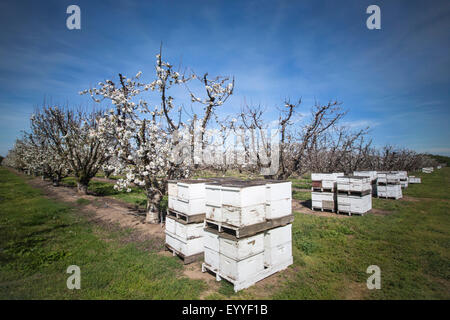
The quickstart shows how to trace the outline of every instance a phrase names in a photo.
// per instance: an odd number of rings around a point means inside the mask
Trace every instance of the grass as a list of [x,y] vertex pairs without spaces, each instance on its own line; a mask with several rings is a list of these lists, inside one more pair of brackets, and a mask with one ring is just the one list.
[[[125,243],[121,240],[130,230],[113,231],[88,221],[87,217],[82,215],[73,208],[67,205],[44,198],[39,191],[29,186],[24,179],[0,167],[0,299],[193,299],[198,298],[200,293],[205,289],[205,284],[198,280],[191,280],[181,275],[182,263],[177,259],[160,255],[155,252],[144,250],[138,243]],[[66,286],[66,281],[69,275],[66,271],[69,265],[78,265],[81,270],[81,290],[69,290]]]
[[[211,290],[206,283],[200,280],[191,280],[181,276],[182,267],[179,259],[160,255],[142,249],[142,244],[129,243],[125,244],[120,240],[124,231],[111,231],[89,222],[74,209],[63,204],[46,199],[36,190],[28,186],[24,179],[0,168],[0,298],[27,298],[86,299],[113,298],[195,299],[210,289],[207,299],[252,299],[256,298],[289,299],[450,299],[450,219],[449,215],[450,203],[444,191],[449,189],[450,168],[445,168],[423,176],[422,185],[412,185],[404,192],[409,195],[408,200],[373,199],[373,207],[386,213],[382,215],[369,214],[362,217],[338,218],[303,214],[296,212],[293,227],[293,248],[294,264],[272,280],[234,294],[230,284],[225,281],[220,282],[218,290]],[[70,264],[80,265],[82,275],[81,290],[68,290],[65,285],[68,275],[64,272]],[[370,290],[366,288],[367,268],[372,264],[381,268],[381,290]],[[308,193],[294,192],[294,198],[306,198]]]
[[311,198],[311,192],[306,192],[294,190],[292,192],[292,198],[298,200],[310,200]]

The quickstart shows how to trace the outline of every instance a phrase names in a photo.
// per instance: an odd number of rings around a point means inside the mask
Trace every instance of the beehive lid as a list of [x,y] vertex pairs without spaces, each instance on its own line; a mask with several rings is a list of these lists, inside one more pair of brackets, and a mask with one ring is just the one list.
[[256,186],[259,186],[267,184],[268,183],[264,180],[237,180],[233,181],[221,182],[220,185],[224,187],[237,188],[244,188]]

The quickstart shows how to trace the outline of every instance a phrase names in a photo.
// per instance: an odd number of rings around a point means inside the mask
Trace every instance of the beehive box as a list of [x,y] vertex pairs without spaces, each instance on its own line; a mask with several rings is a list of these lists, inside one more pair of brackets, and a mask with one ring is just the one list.
[[219,222],[224,222],[223,216],[222,213],[222,207],[220,206],[215,206],[206,204],[206,219],[207,219]]
[[206,211],[205,202],[205,198],[199,198],[197,199],[193,199],[189,200],[179,199],[173,200],[174,205],[173,203],[172,209],[169,205],[169,208],[179,212],[184,214],[187,215],[191,215],[204,214]]
[[203,235],[203,221],[202,223],[198,223],[186,224],[175,221],[175,234],[182,239],[186,239],[187,240],[196,238],[204,236]]
[[217,233],[209,231],[210,230],[206,229],[204,231],[204,246],[213,250],[217,252],[219,252],[219,236]]
[[292,224],[288,224],[288,225],[272,229],[265,231],[264,236],[264,250],[275,247],[282,244],[289,242],[292,242]]
[[409,175],[408,182],[411,184],[419,184],[421,183],[421,179],[420,177],[410,176]]
[[258,181],[237,181],[229,183],[227,182],[221,185],[221,190],[222,206],[227,206],[238,207],[242,208],[255,205],[264,204],[266,199],[266,188],[265,183]]
[[264,235],[265,234],[262,233],[249,237],[241,239],[235,239],[220,237],[219,235],[219,253],[238,261],[242,260],[260,253],[264,251]]
[[337,199],[337,207],[338,212],[344,212],[353,214],[353,213],[357,214],[361,214],[361,215],[366,213],[372,209],[372,198],[370,194],[369,195],[359,196],[343,194],[338,194]]
[[226,256],[222,254],[219,254],[220,258],[219,267],[220,273],[226,276],[235,281],[245,281],[264,269],[264,253],[262,252],[260,253],[242,260],[236,260]]
[[176,235],[166,230],[166,243],[171,247],[180,253],[185,256],[192,256],[203,252],[204,250],[203,241],[203,237],[201,237],[190,239],[183,239]]
[[267,203],[266,202],[265,213],[265,218],[271,220],[269,219],[274,219],[286,216],[292,214],[292,198],[287,198],[289,199],[274,200]]
[[196,199],[205,198],[205,184],[208,180],[180,180],[177,184],[177,199],[187,201]]
[[273,247],[268,248],[264,250],[264,264],[266,267],[270,267],[280,263],[281,262],[288,261],[293,258],[292,257],[292,242],[290,241],[278,245]]
[[388,184],[386,185],[377,185],[377,195],[378,197],[387,198],[392,198],[397,199],[402,198],[402,193],[401,186],[398,184]]
[[274,201],[288,199],[292,200],[292,182],[288,181],[269,181],[265,186],[266,191],[266,195],[265,198],[267,203]]
[[265,203],[262,204],[252,205],[244,207],[239,207],[223,205],[221,209],[222,211],[222,221],[236,227],[242,227],[251,225],[259,223],[265,221],[266,212]]
[[369,177],[371,181],[375,181],[377,178],[377,171],[354,171],[353,175],[356,176],[362,176]]
[[357,192],[362,193],[367,192],[371,193],[371,182],[370,177],[360,176],[341,176],[337,178],[337,188],[338,192],[344,191],[345,192]]
[[380,184],[400,184],[400,179],[399,175],[395,172],[378,172],[377,175],[377,183]]
[[206,205],[208,206],[217,207],[221,207],[222,205],[222,200],[221,187],[220,183],[209,183],[205,185],[205,191]]
[[204,249],[204,259],[205,263],[209,265],[213,270],[214,271],[218,272],[220,267],[220,255],[218,251],[212,249],[205,246]]
[[311,175],[312,185],[312,189],[321,189],[334,190],[336,187],[336,181],[338,176],[342,176],[345,174],[343,173],[312,173]]
[[313,191],[312,193],[311,191],[312,208],[314,209],[318,209],[335,210],[335,203],[336,197],[335,193],[331,192],[317,192]]
[[178,197],[178,193],[177,184],[178,182],[175,180],[169,180],[168,183],[168,194],[169,198],[172,197],[174,198]]

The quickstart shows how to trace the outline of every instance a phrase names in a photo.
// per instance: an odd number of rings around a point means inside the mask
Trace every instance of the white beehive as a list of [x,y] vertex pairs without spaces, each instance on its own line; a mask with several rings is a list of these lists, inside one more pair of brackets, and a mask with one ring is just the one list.
[[176,200],[172,202],[174,203],[173,208],[169,208],[184,214],[189,215],[204,214],[206,210],[205,203],[205,198],[198,198],[196,199],[187,200],[181,199],[176,199]]
[[392,198],[397,199],[402,198],[402,194],[401,185],[399,184],[389,184],[385,185],[378,185],[377,188],[377,195],[378,197],[387,198]]
[[231,258],[224,255],[220,254],[220,260],[219,265],[220,273],[226,276],[235,281],[242,281],[247,279],[251,277],[264,269],[264,253],[262,252],[260,253],[242,260],[235,260]]
[[221,188],[222,206],[227,206],[238,207],[242,208],[255,205],[265,204],[266,186],[260,182],[250,182],[244,181],[242,182],[224,183]]
[[219,235],[215,233],[211,232],[206,229],[204,231],[204,246],[213,250],[217,252],[219,252]]
[[177,202],[177,198],[178,197],[169,195],[168,198],[168,208],[172,210],[176,210],[174,209],[175,207],[175,203]]
[[312,188],[314,189],[318,188],[327,189],[335,189],[337,177],[342,176],[345,174],[343,173],[312,173],[311,176],[312,184]]
[[219,237],[219,253],[224,255],[237,261],[245,259],[251,256],[255,255],[264,251],[264,235],[265,234],[261,233],[256,235],[242,239],[231,239]]
[[172,197],[176,198],[177,196],[178,198],[178,194],[177,183],[179,183],[175,180],[169,180],[168,183],[168,194],[169,198]]
[[218,222],[224,222],[223,216],[222,213],[222,207],[220,206],[215,206],[206,204],[206,219],[212,220]]
[[266,196],[265,198],[267,203],[274,201],[287,199],[291,200],[292,198],[292,183],[289,181],[271,181],[266,184]]
[[179,222],[175,221],[175,234],[179,237],[187,240],[195,238],[202,237],[204,232],[203,231],[203,222],[199,223],[184,224]]
[[315,209],[320,209],[335,210],[335,193],[331,192],[317,192],[313,191],[312,193],[311,191],[312,208]]
[[174,249],[185,256],[190,256],[198,254],[204,251],[203,241],[203,237],[201,237],[190,239],[184,239],[166,230],[166,243]]
[[339,193],[339,191],[354,192],[361,192],[359,193],[367,192],[371,192],[371,181],[369,177],[361,176],[341,176],[337,178],[337,189]]
[[233,226],[242,227],[251,225],[259,223],[265,221],[265,214],[266,216],[265,207],[265,203],[262,204],[252,205],[244,207],[227,206],[225,205],[222,206],[222,218],[223,222],[227,223]]
[[337,202],[338,212],[343,212],[359,214],[364,214],[372,209],[372,198],[370,194],[362,196],[349,195],[345,194],[338,194],[337,198]]
[[268,219],[274,219],[293,214],[292,213],[292,198],[287,198],[289,199],[274,200],[266,203],[265,212],[265,218]]
[[177,183],[177,196],[179,200],[183,200],[187,201],[195,199],[204,199],[205,197],[205,181],[203,180],[182,180]]
[[219,252],[205,246],[204,249],[204,259],[205,263],[209,265],[213,270],[214,271],[218,272],[220,267],[220,256]]
[[291,241],[272,247],[268,248],[264,250],[264,265],[267,267],[273,266],[280,263],[281,262],[288,261],[293,258],[292,257],[292,242]]
[[371,181],[373,181],[377,179],[377,171],[354,171],[353,175],[356,176],[362,176],[369,177]]
[[292,224],[288,224],[288,225],[268,230],[264,233],[264,249],[272,248],[277,246],[288,242],[292,242]]
[[411,184],[419,184],[421,183],[421,179],[420,177],[410,176],[408,178],[408,182]]
[[221,187],[219,183],[209,183],[205,185],[205,191],[206,205],[216,207],[221,207],[222,204]]

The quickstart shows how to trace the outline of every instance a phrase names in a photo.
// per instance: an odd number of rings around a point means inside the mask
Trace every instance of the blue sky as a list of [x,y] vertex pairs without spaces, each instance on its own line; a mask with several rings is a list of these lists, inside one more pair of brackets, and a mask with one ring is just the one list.
[[[176,65],[188,66],[200,74],[208,71],[210,75],[234,75],[236,82],[235,94],[220,111],[222,115],[236,113],[245,102],[265,106],[267,119],[277,118],[277,107],[287,98],[294,100],[303,97],[302,112],[307,112],[315,100],[324,103],[337,98],[349,112],[344,121],[355,129],[369,125],[375,145],[380,146],[387,143],[426,152],[450,155],[449,100],[450,76],[450,1],[362,1],[260,1],[124,1],[60,1],[3,1],[0,6],[0,154],[5,156],[22,130],[28,129],[30,113],[46,99],[52,103],[91,106],[92,100],[77,93],[106,79],[113,79],[119,72],[131,76],[142,70],[144,79],[151,80],[154,74],[154,59],[162,40],[166,59]],[[66,25],[66,7],[75,3],[81,7],[81,30],[67,30]],[[376,3],[381,9],[381,30],[367,30],[366,25],[366,7]]]

